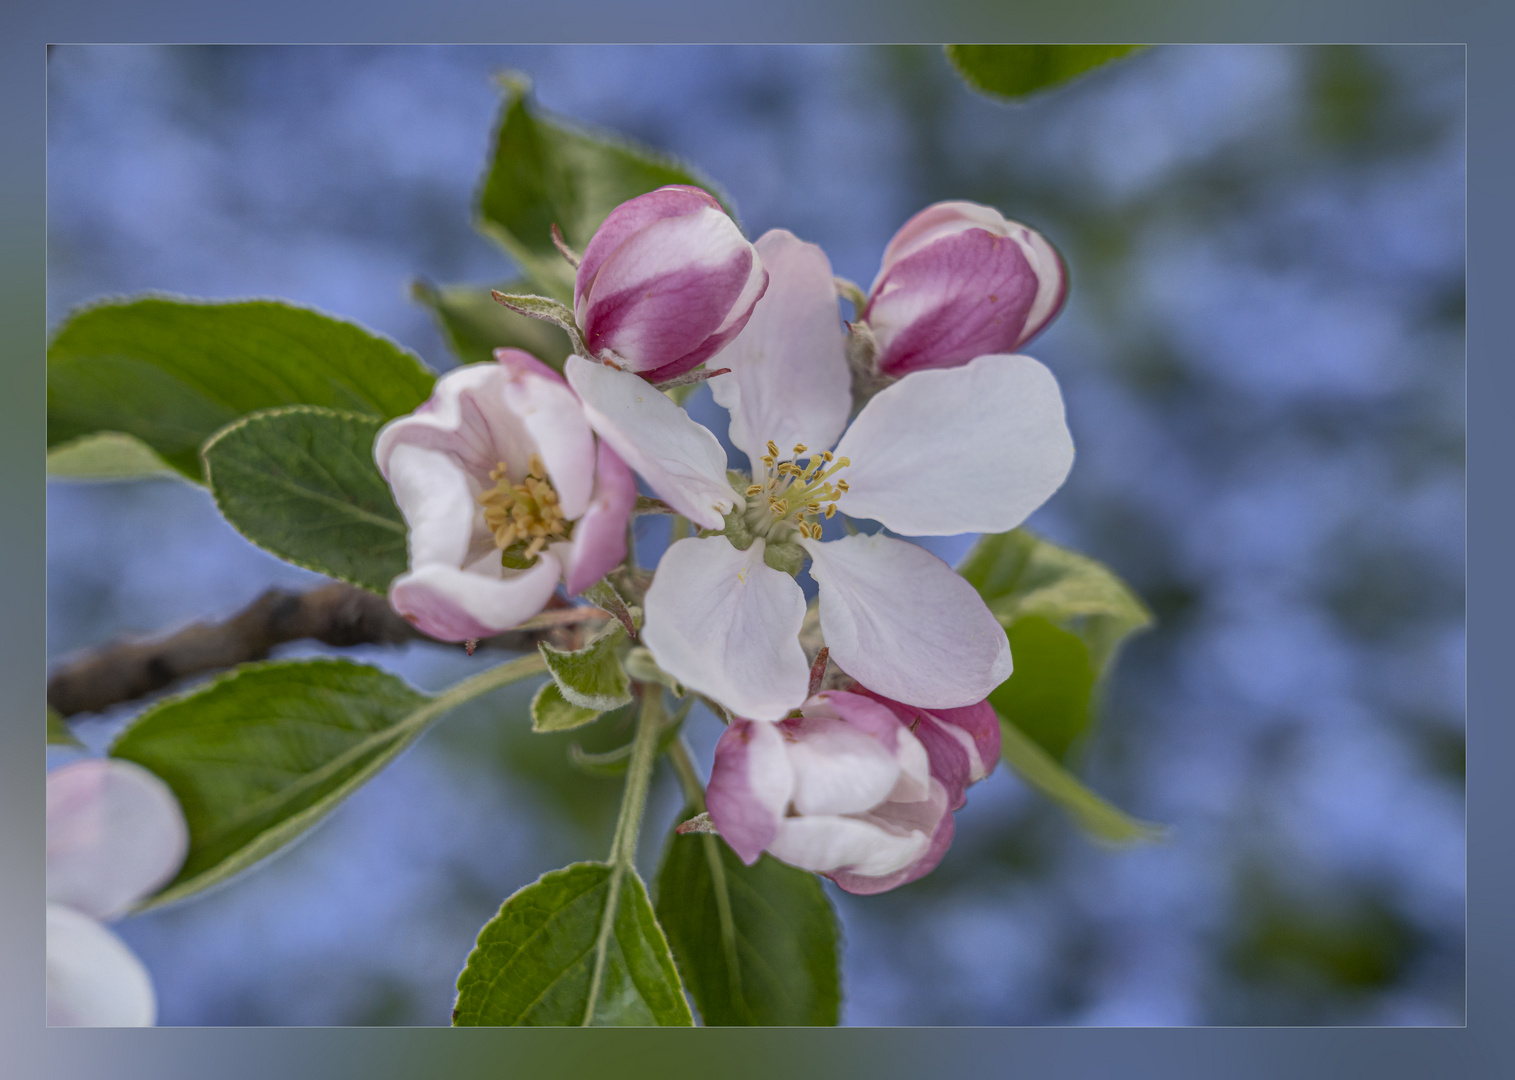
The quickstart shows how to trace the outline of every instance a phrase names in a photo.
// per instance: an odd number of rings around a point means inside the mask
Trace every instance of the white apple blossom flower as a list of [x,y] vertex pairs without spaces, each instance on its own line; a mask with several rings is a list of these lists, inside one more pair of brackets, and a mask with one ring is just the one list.
[[431,397],[411,414],[393,420],[377,434],[374,454],[409,528],[409,570],[390,585],[390,600],[394,609],[432,637],[453,642],[479,638],[510,629],[541,611],[561,582],[570,596],[595,584],[626,555],[626,527],[636,496],[634,477],[609,446],[596,440],[577,398],[557,373],[520,349],[498,349],[495,363],[468,364],[439,377]]
[[923,707],[961,707],[980,701],[1012,672],[1007,636],[972,587],[936,556],[916,545],[879,533],[822,541],[820,520],[839,511],[915,536],[1004,531],[1017,526],[1061,485],[1071,467],[1073,448],[1056,379],[1040,362],[1019,355],[988,355],[951,369],[914,372],[879,392],[847,427],[851,402],[844,344],[829,261],[819,247],[775,229],[755,243],[771,281],[745,329],[710,363],[732,369],[710,383],[716,400],[731,411],[731,440],[750,458],[752,477],[733,488],[720,440],[642,378],[573,356],[564,370],[596,431],[665,501],[701,528],[726,534],[681,540],[667,549],[646,597],[643,640],[666,671],[748,719],[778,721],[807,699],[809,668],[797,637],[806,611],[802,591],[790,573],[769,564],[807,555],[819,590],[819,622],[833,661],[880,695]]
[[185,859],[189,835],[182,811],[170,789],[158,777],[134,763],[111,759],[91,759],[60,768],[48,774],[46,873],[47,917],[46,1011],[49,1026],[151,1026],[156,1021],[156,1001],[150,977],[134,953],[102,923],[119,916],[174,875]]

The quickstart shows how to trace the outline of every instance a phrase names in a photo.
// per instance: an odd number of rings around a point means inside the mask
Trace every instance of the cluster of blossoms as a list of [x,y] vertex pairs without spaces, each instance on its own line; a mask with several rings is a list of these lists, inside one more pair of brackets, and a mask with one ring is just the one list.
[[[932,870],[951,840],[954,812],[999,756],[999,724],[984,698],[1012,672],[1007,636],[973,588],[935,555],[893,534],[852,530],[852,520],[872,520],[896,535],[920,537],[1006,531],[1018,525],[1064,482],[1074,458],[1060,391],[1049,370],[1015,350],[1054,318],[1066,295],[1063,263],[1042,236],[985,206],[953,201],[924,209],[897,232],[852,325],[842,323],[831,265],[821,248],[776,229],[749,243],[712,197],[694,188],[673,185],[626,202],[608,216],[578,262],[573,316],[587,355],[569,355],[561,375],[519,350],[500,349],[496,365],[469,365],[440,378],[431,401],[381,432],[375,453],[410,527],[410,570],[391,587],[392,605],[429,635],[457,642],[509,629],[538,612],[561,583],[572,597],[623,562],[636,477],[700,531],[669,546],[644,594],[642,641],[668,675],[720,705],[733,719],[718,744],[707,796],[712,822],[746,862],[765,851],[863,894],[889,889]],[[708,362],[714,399],[730,413],[730,439],[750,468],[730,471],[722,442],[657,387]],[[819,635],[839,671],[820,688],[806,646],[807,603],[796,577],[807,567],[818,588]]]

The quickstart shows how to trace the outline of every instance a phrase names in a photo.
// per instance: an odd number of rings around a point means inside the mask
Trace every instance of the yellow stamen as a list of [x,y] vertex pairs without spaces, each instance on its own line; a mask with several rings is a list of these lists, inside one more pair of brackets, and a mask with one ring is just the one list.
[[797,455],[802,455],[806,453],[807,447],[801,443],[797,443],[793,449],[793,453]]
[[772,440],[768,440],[766,444],[769,454],[776,459],[779,452],[776,443]]
[[763,489],[763,486],[759,484],[751,484],[745,490],[745,495],[749,497],[755,496],[761,493]]

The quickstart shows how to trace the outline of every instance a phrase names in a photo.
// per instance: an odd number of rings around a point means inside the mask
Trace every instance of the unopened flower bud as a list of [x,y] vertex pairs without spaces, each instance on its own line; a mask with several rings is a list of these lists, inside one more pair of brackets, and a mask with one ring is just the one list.
[[713,197],[697,187],[672,184],[627,201],[610,213],[591,239],[576,272],[574,314],[589,353],[656,383],[684,373],[711,357],[742,330],[767,287],[768,276],[755,249]]
[[991,770],[999,750],[997,721],[986,702],[958,709],[923,710],[886,699],[858,687],[856,692],[823,691],[809,698],[798,716],[775,723],[738,719],[728,727],[717,745],[707,796],[710,819],[733,850],[750,865],[765,850],[779,859],[828,876],[849,892],[868,894],[888,890],[930,873],[945,853],[953,835],[953,812],[964,804],[966,787]]
[[1045,327],[1058,314],[1066,295],[1066,271],[1058,252],[1036,231],[1005,218],[993,208],[965,201],[935,203],[908,220],[889,243],[863,315],[878,345],[878,371],[897,377],[917,370],[960,366],[981,355],[1011,353]]

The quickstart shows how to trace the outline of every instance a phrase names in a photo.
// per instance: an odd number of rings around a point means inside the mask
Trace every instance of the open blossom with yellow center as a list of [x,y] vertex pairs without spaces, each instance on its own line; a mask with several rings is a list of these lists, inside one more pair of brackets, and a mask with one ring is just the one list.
[[375,441],[375,458],[408,525],[409,569],[390,585],[391,606],[430,636],[452,642],[484,637],[515,626],[541,611],[561,584],[569,596],[581,592],[622,561],[626,553],[626,528],[636,497],[634,476],[610,447],[595,437],[579,400],[560,375],[521,350],[500,349],[494,363],[466,364],[438,378],[431,398],[411,414],[388,423]]
[[529,459],[527,476],[518,484],[510,482],[508,465],[502,460],[488,474],[495,486],[484,491],[476,499],[483,508],[484,521],[502,555],[502,565],[518,569],[528,566],[551,541],[569,539],[573,524],[565,519],[559,496],[547,478],[547,471],[539,454],[533,454]]
[[754,245],[769,273],[769,287],[744,330],[709,363],[731,371],[710,381],[715,400],[731,412],[730,439],[750,459],[750,477],[733,487],[720,440],[645,381],[582,358],[571,357],[564,371],[597,433],[673,508],[713,535],[681,540],[665,552],[646,597],[643,639],[663,669],[747,719],[777,721],[802,704],[809,693],[809,667],[798,639],[807,604],[793,574],[807,557],[818,591],[821,630],[833,661],[854,678],[887,698],[925,708],[960,708],[980,701],[1012,671],[1007,635],[973,588],[935,555],[916,545],[879,532],[822,540],[822,522],[839,512],[913,537],[1006,531],[1022,521],[1060,486],[1071,468],[1073,448],[1056,379],[1029,356],[988,355],[955,368],[914,372],[876,394],[848,426],[852,402],[844,339],[829,262],[820,248],[775,229]]

